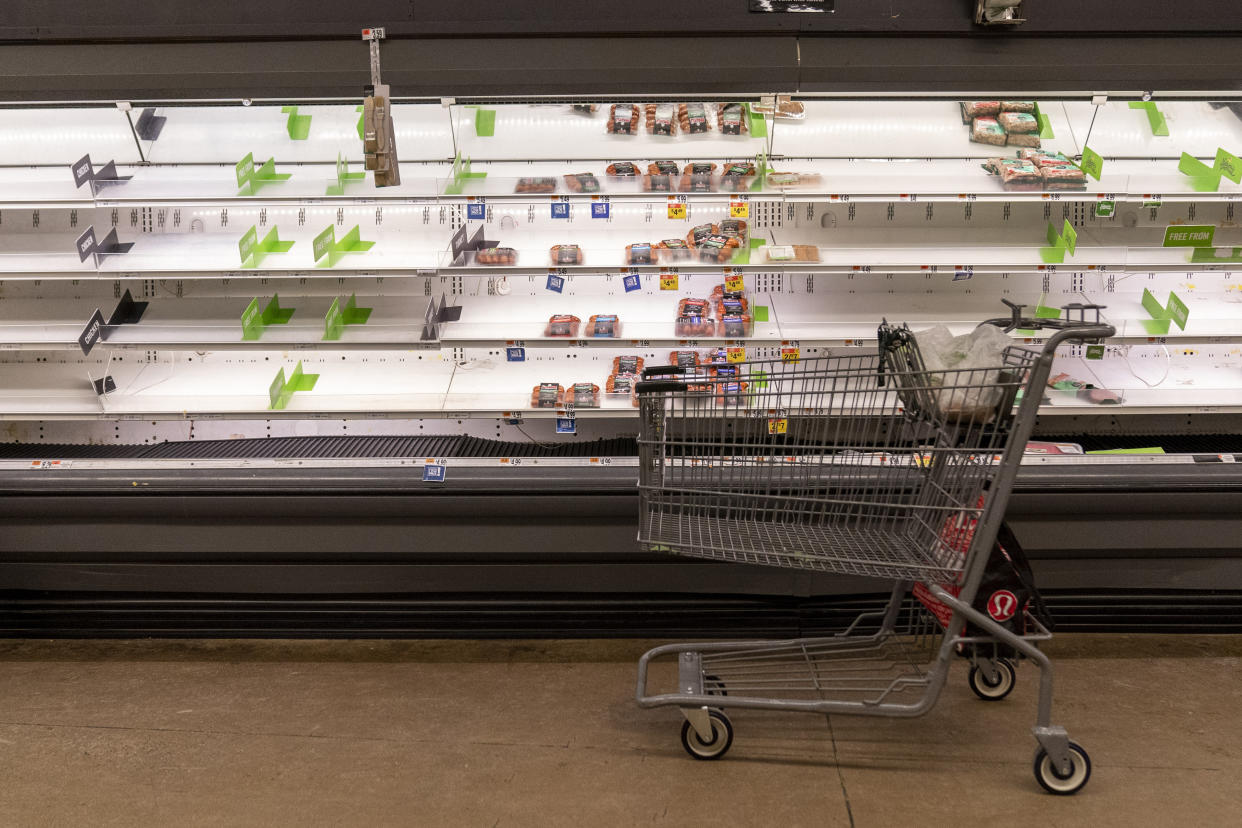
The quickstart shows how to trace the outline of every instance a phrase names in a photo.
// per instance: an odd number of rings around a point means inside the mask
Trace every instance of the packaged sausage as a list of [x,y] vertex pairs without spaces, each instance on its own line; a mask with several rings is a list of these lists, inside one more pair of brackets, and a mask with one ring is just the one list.
[[598,104],[572,104],[571,107],[573,112],[586,115],[594,114],[599,108]]
[[724,264],[729,261],[740,246],[740,240],[736,237],[728,237],[721,235],[712,235],[703,239],[696,244],[696,248],[699,252],[699,257],[701,261]]
[[997,101],[976,101],[972,102],[961,102],[961,108],[963,123],[970,123],[977,118],[984,117],[993,117],[999,114],[1001,110],[1001,102]]
[[606,170],[607,175],[611,177],[636,177],[638,174],[638,166],[632,162],[619,161],[609,164]]
[[970,140],[974,142],[1003,146],[1006,142],[1006,134],[999,121],[994,118],[980,117],[973,121]]
[[564,396],[564,388],[557,383],[542,383],[533,387],[531,399],[531,406],[537,408],[556,408],[563,404]]
[[734,291],[730,291],[722,284],[718,284],[713,289],[711,296],[711,303],[718,304],[725,299],[741,299],[743,295],[743,290]]
[[738,192],[748,189],[756,174],[754,163],[735,162],[724,165],[720,181],[720,189],[729,192]]
[[1035,113],[1035,101],[1000,101],[1000,111],[1005,112]]
[[669,360],[670,364],[682,368],[694,368],[700,365],[700,360],[699,355],[696,351],[682,350],[670,351]]
[[689,134],[701,134],[711,130],[711,125],[706,104],[700,103],[684,103],[679,105],[678,112],[679,122],[682,132]]
[[677,110],[677,105],[670,103],[662,103],[660,104],[647,104],[645,108],[645,118],[647,132],[656,135],[663,135],[670,136],[675,134],[679,125]]
[[625,249],[625,255],[626,263],[630,265],[650,265],[655,263],[656,254],[651,244],[647,243],[637,243],[635,244],[627,245]]
[[747,127],[745,115],[745,107],[739,103],[722,103],[717,106],[717,121],[720,133],[724,135],[741,135],[747,133]]
[[662,261],[674,261],[683,260],[689,258],[691,254],[690,249],[685,240],[679,239],[665,239],[658,243],[659,256]]
[[544,336],[550,337],[558,337],[577,338],[581,319],[575,316],[566,314],[558,314],[550,317]]
[[613,104],[610,109],[609,118],[606,125],[606,131],[613,134],[636,134],[639,120],[639,106],[634,104]]
[[721,221],[719,225],[716,229],[719,234],[727,236],[733,236],[744,237],[747,229],[747,221],[739,219],[726,219]]
[[742,382],[723,382],[716,384],[716,402],[721,405],[728,405],[745,406],[747,403],[746,399],[748,383]]
[[1007,141],[1009,145],[1022,147],[1037,148],[1041,147],[1041,140],[1038,134],[1032,133],[1009,133],[1007,137]]
[[748,312],[748,303],[746,299],[740,296],[722,296],[715,301],[715,306],[718,316],[723,317],[729,315],[740,315]]
[[676,317],[674,330],[675,336],[691,338],[710,337],[715,335],[716,327],[715,323],[709,316],[689,315]]
[[711,223],[706,223],[692,228],[687,235],[686,240],[690,247],[696,247],[700,241],[716,233],[718,228]]
[[581,193],[598,193],[601,189],[598,181],[594,174],[589,172],[585,173],[571,174],[564,177],[568,187],[572,192]]
[[674,162],[668,161],[657,161],[648,164],[648,175],[644,177],[644,189],[648,191],[661,192],[675,192],[675,178],[680,172],[678,165]]
[[567,404],[571,404],[577,407],[599,407],[599,385],[588,382],[574,384],[564,392],[564,399]]
[[714,364],[709,367],[708,372],[709,376],[713,378],[728,379],[738,379],[741,375],[741,370],[738,365],[732,364]]
[[1039,168],[1043,181],[1045,189],[1054,190],[1086,189],[1087,181],[1085,174],[1080,168],[1070,165],[1050,165]]
[[513,248],[501,247],[495,247],[478,250],[475,259],[477,264],[499,266],[513,266],[516,262],[516,252]]
[[613,374],[640,374],[644,365],[644,361],[642,357],[638,356],[616,356],[613,361]]
[[696,162],[685,165],[681,182],[681,192],[711,192],[715,191],[714,180],[714,172],[717,165],[711,162]]
[[636,393],[637,377],[630,375],[619,375],[614,373],[608,377],[605,388],[607,393],[611,395],[629,395],[633,406],[637,407],[639,404]]
[[550,193],[555,192],[557,185],[556,179],[549,177],[530,177],[518,179],[515,189],[515,193]]
[[753,320],[750,314],[743,313],[735,313],[722,316],[719,320],[717,328],[717,336],[733,339],[753,336]]
[[678,316],[697,316],[701,317],[710,315],[710,303],[706,300],[691,298],[684,298],[679,301],[678,308]]
[[1039,132],[1039,124],[1034,115],[1024,112],[1001,112],[997,120],[1007,134],[1033,134]]
[[617,315],[594,315],[589,318],[585,336],[603,338],[615,338],[621,336],[621,324]]
[[550,250],[552,264],[559,266],[575,265],[579,265],[583,264],[583,260],[582,253],[578,245],[555,245]]
[[723,364],[728,364],[727,356],[727,352],[724,348],[718,347],[709,350],[705,356],[705,363],[710,365]]

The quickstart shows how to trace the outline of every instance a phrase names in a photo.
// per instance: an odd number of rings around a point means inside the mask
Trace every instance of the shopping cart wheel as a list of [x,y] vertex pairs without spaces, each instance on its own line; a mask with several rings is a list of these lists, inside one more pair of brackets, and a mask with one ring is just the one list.
[[1062,795],[1072,795],[1085,786],[1091,775],[1091,764],[1088,754],[1080,745],[1071,741],[1068,745],[1071,766],[1067,775],[1062,776],[1056,769],[1042,746],[1036,752],[1034,763],[1034,772],[1037,780],[1044,789],[1053,794]]
[[727,696],[728,692],[725,683],[717,676],[706,673],[703,677],[704,692],[709,695],[718,695]]
[[709,709],[708,714],[712,729],[712,738],[710,742],[704,742],[688,720],[683,723],[681,734],[681,740],[684,748],[693,758],[701,760],[715,760],[721,758],[730,748],[733,737],[733,730],[730,720],[721,710]]
[[968,679],[969,686],[976,695],[983,700],[994,701],[1005,698],[1015,687],[1016,673],[1014,666],[1010,660],[1003,658],[994,661],[997,668],[997,675],[995,681],[991,681],[983,670],[973,664],[970,669]]

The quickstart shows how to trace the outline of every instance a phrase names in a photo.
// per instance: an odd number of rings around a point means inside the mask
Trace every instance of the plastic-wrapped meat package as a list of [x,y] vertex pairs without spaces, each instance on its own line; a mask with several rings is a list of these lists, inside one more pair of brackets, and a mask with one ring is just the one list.
[[577,338],[580,322],[578,317],[567,314],[558,314],[550,317],[544,336],[550,337],[562,337]]
[[717,119],[720,132],[724,135],[741,135],[746,133],[747,129],[744,106],[739,103],[721,103],[717,109]]
[[644,178],[644,189],[648,191],[663,192],[675,192],[675,177],[680,173],[680,169],[675,162],[667,161],[656,161],[648,165],[648,173]]
[[1043,178],[1046,189],[1054,190],[1085,189],[1087,184],[1086,176],[1080,168],[1070,165],[1050,165],[1039,168]]
[[609,118],[606,124],[606,131],[615,134],[636,134],[639,118],[639,106],[634,104],[613,104],[610,109]]
[[622,375],[631,374],[640,374],[644,365],[644,361],[642,357],[634,355],[622,355],[614,358],[613,363],[613,373]]
[[555,245],[550,249],[551,263],[558,266],[579,265],[583,263],[583,259],[581,250],[578,245]]
[[1000,101],[1000,108],[1002,112],[1010,112],[1035,113],[1035,101]]
[[1032,133],[1009,133],[1007,136],[1007,141],[1009,145],[1014,146],[1036,148],[1042,147],[1041,140],[1038,134]]
[[670,103],[647,104],[645,108],[645,120],[647,132],[656,135],[663,135],[670,136],[676,133],[679,123],[677,115],[677,105]]
[[700,134],[710,131],[712,127],[708,114],[707,106],[702,103],[683,103],[678,106],[679,123],[682,132],[689,134]]
[[1018,158],[1031,161],[1037,166],[1042,168],[1046,166],[1064,166],[1073,165],[1073,162],[1066,156],[1059,152],[1028,149],[1020,149],[1017,154]]
[[650,265],[655,263],[656,257],[656,250],[650,243],[636,243],[626,246],[625,251],[626,263],[630,265]]
[[608,314],[592,315],[588,321],[586,336],[601,338],[615,338],[621,336],[621,324],[618,316]]
[[685,165],[681,182],[681,191],[686,192],[711,192],[715,190],[714,181],[714,174],[717,164],[710,162],[698,162]]
[[571,174],[564,176],[567,185],[571,191],[579,193],[598,193],[600,189],[599,183],[594,174],[586,173]]
[[659,242],[657,246],[660,259],[667,262],[682,260],[690,258],[691,251],[686,241],[679,239],[666,239]]
[[970,123],[976,119],[981,117],[996,116],[1001,110],[1001,101],[974,101],[972,102],[961,102],[961,108],[963,123]]
[[1007,134],[1034,134],[1039,132],[1039,124],[1037,119],[1031,114],[1023,112],[1002,112],[998,117],[998,121]]
[[632,162],[617,161],[609,164],[606,170],[607,175],[611,177],[636,177],[638,173],[637,165]]
[[586,382],[582,383],[576,383],[566,390],[564,395],[567,403],[571,403],[576,407],[599,407],[599,386],[593,383]]
[[1031,191],[1040,190],[1043,185],[1043,178],[1038,168],[1028,161],[1017,159],[1003,161],[1000,170],[1000,177],[1004,189],[1014,191]]
[[974,142],[1002,146],[1006,144],[1006,133],[997,119],[988,117],[980,117],[973,121],[970,140]]
[[532,407],[539,408],[554,408],[559,406],[563,403],[564,395],[564,388],[557,383],[543,383],[534,387],[532,391],[531,402]]

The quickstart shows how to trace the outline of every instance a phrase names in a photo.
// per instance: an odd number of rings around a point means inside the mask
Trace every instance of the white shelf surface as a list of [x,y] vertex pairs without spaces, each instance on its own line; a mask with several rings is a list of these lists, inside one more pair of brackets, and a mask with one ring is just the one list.
[[1087,101],[1066,101],[1062,106],[1072,124],[1076,139],[1106,157],[1124,157],[1146,159],[1160,158],[1177,160],[1183,151],[1197,157],[1214,158],[1217,149],[1222,147],[1235,155],[1242,151],[1242,120],[1227,108],[1213,109],[1208,102],[1194,101],[1156,101],[1156,105],[1166,119],[1169,136],[1153,136],[1147,114],[1143,109],[1131,109],[1126,101],[1110,101],[1098,108]]
[[131,130],[124,113],[112,105],[100,107],[67,108],[0,108],[0,165],[63,165],[67,167],[89,153],[96,164],[101,166],[111,160],[121,163],[136,163],[141,160]]
[[[325,317],[335,297],[313,296],[282,296],[281,306],[295,311],[289,323],[266,326],[259,340],[243,341],[241,318],[250,300],[245,298],[157,299],[150,302],[139,323],[116,326],[106,339],[95,345],[102,350],[117,348],[174,348],[178,350],[217,350],[226,348],[265,349],[283,347],[335,349],[356,347],[377,349],[439,347],[437,343],[423,343],[421,337],[428,298],[407,296],[358,296],[356,306],[373,309],[366,324],[345,326],[339,340],[324,340]],[[78,350],[78,337],[99,303],[88,299],[52,301],[33,300],[0,300],[0,350]],[[258,296],[261,309],[272,298],[269,292]],[[102,308],[106,320],[115,302]]]

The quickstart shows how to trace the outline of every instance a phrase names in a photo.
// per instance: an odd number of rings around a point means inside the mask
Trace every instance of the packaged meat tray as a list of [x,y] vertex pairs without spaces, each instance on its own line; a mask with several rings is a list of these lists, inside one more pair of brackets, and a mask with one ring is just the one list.
[[573,192],[578,193],[596,193],[600,192],[600,185],[594,173],[584,173],[572,174],[564,176],[567,187]]
[[712,364],[708,370],[708,375],[714,379],[738,379],[741,375],[741,370],[738,365],[730,364]]
[[621,336],[621,324],[617,315],[600,314],[591,316],[588,321],[586,332],[586,336],[596,338],[615,338]]
[[1062,166],[1073,165],[1073,161],[1062,153],[1050,151],[1030,149],[1020,149],[1017,153],[1018,158],[1030,161],[1039,167],[1050,166]]
[[636,394],[636,386],[638,379],[632,375],[619,375],[614,373],[608,377],[605,387],[606,391],[609,395],[625,395],[629,397],[633,406],[637,407],[639,403]]
[[531,406],[537,408],[555,408],[561,406],[564,400],[564,388],[557,383],[542,383],[533,387],[531,399]]
[[773,263],[786,262],[817,263],[821,260],[818,247],[810,245],[775,245],[763,247],[767,261]]
[[710,304],[707,300],[692,298],[682,298],[678,304],[678,316],[706,316],[710,315]]
[[1003,112],[1035,113],[1035,101],[1000,101],[1000,110]]
[[625,259],[627,264],[632,265],[648,265],[655,264],[657,255],[652,245],[648,243],[636,243],[625,246]]
[[704,239],[712,235],[717,233],[718,229],[714,224],[710,223],[694,226],[688,233],[686,239],[688,245],[692,247],[696,246]]
[[673,350],[669,356],[669,364],[675,366],[683,368],[694,368],[700,365],[700,360],[699,355],[696,351],[686,350]]
[[551,177],[530,177],[519,179],[515,187],[515,193],[550,193],[555,192],[557,185],[556,179]]
[[578,245],[555,245],[550,249],[551,261],[554,265],[560,266],[577,265],[583,264],[583,258],[582,253]]
[[753,337],[753,319],[750,314],[740,313],[724,315],[718,320],[717,332],[718,336],[731,339]]
[[613,134],[637,134],[639,119],[639,106],[634,104],[615,104],[610,107],[608,120],[606,124],[606,131]]
[[658,161],[648,164],[648,173],[644,178],[644,187],[645,191],[662,192],[674,192],[676,188],[676,179],[681,170],[675,162],[667,161]]
[[984,117],[993,117],[999,114],[1001,110],[1001,101],[976,101],[972,102],[960,102],[963,123],[970,124],[977,118]]
[[1034,115],[1026,112],[1002,112],[998,117],[998,122],[1007,134],[1034,134],[1039,132],[1039,124]]
[[676,133],[680,123],[677,110],[677,105],[672,103],[662,103],[660,104],[647,104],[645,108],[645,118],[646,130],[649,134],[671,136]]
[[573,112],[585,115],[591,115],[598,111],[600,105],[596,104],[572,104],[571,109]]
[[1052,190],[1062,190],[1085,189],[1087,185],[1087,179],[1082,170],[1075,166],[1050,165],[1038,168],[1042,176],[1045,189]]
[[999,164],[999,172],[1002,185],[1006,190],[1023,191],[1040,190],[1043,185],[1043,177],[1038,168],[1028,161],[1020,159],[1006,159]]
[[613,361],[613,374],[640,374],[644,365],[644,361],[642,357],[625,355],[615,357]]
[[714,287],[710,298],[713,304],[718,304],[725,299],[741,299],[743,295],[743,290],[733,291],[726,290],[724,284],[719,284]]
[[677,317],[675,321],[674,332],[676,336],[691,338],[711,337],[716,335],[716,325],[713,319],[707,316],[686,315]]
[[716,390],[716,402],[721,405],[747,406],[746,398],[748,383],[742,382],[722,382],[715,384]]
[[564,399],[566,404],[571,404],[576,407],[588,407],[592,408],[599,407],[599,386],[588,381],[574,384],[565,390]]
[[703,239],[696,244],[696,248],[699,252],[700,261],[724,264],[728,262],[740,246],[740,240],[736,237],[729,237],[721,235],[712,235]]
[[702,103],[683,103],[678,106],[678,118],[681,131],[688,134],[700,134],[708,132],[713,128],[708,115],[707,105]]
[[741,135],[747,133],[746,114],[745,107],[739,103],[720,103],[717,108],[717,125],[722,135]]
[[682,192],[715,192],[715,182],[714,175],[717,165],[711,162],[698,162],[687,164],[684,169],[680,186]]
[[513,248],[501,247],[494,247],[482,249],[476,252],[475,260],[477,264],[483,265],[502,266],[513,266],[516,262],[516,252]]
[[556,337],[577,338],[581,320],[575,316],[567,314],[559,314],[551,316],[545,330],[545,337]]
[[756,174],[756,169],[753,163],[743,162],[732,162],[724,165],[721,172],[720,187],[723,191],[736,192],[748,189],[753,181]]
[[739,219],[725,219],[715,228],[715,232],[727,236],[732,236],[745,237],[747,228],[747,221]]
[[1010,146],[1034,148],[1038,148],[1042,146],[1041,140],[1038,134],[1032,133],[1009,133],[1007,136],[1007,142]]
[[722,296],[715,300],[715,308],[718,316],[720,317],[745,314],[748,310],[748,302],[744,297],[738,296]]
[[637,177],[639,173],[637,165],[632,162],[618,161],[609,164],[606,170],[606,174],[611,177]]
[[657,244],[659,258],[663,261],[677,261],[689,258],[691,254],[690,248],[685,240],[681,239],[665,239]]
[[987,117],[980,117],[973,121],[970,140],[974,142],[1002,146],[1006,144],[1006,134],[998,119]]

